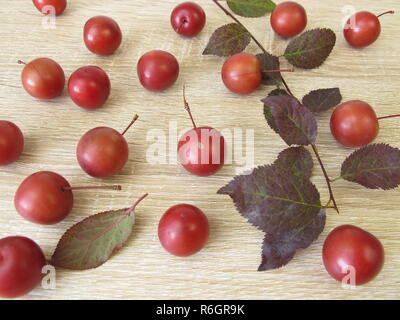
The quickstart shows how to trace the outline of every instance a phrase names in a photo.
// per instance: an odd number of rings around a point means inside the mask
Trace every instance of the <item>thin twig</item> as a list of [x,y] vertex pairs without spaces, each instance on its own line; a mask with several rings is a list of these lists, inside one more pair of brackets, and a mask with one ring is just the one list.
[[293,94],[290,89],[282,75],[281,74],[281,79],[284,86],[285,86],[286,90],[293,98],[297,99]]
[[317,159],[323,172],[324,176],[326,180],[329,192],[330,198],[328,204],[331,202],[333,203],[333,207],[339,214],[339,210],[336,203],[333,193],[330,180],[322,161],[317,149],[315,145],[313,144],[311,144],[312,148]]
[[268,54],[268,53],[255,37],[251,34],[247,28],[233,15],[218,2],[220,0],[212,0],[224,13],[230,17],[238,24],[242,27],[248,32],[250,36],[260,49],[266,54]]
[[[250,36],[252,39],[261,50],[264,54],[268,54],[268,53],[264,47],[261,44],[245,26],[231,13],[218,2],[220,0],[212,0],[221,10],[238,24],[247,31]],[[282,75],[281,76],[282,82],[285,87],[287,92],[293,97],[295,98],[287,84]]]

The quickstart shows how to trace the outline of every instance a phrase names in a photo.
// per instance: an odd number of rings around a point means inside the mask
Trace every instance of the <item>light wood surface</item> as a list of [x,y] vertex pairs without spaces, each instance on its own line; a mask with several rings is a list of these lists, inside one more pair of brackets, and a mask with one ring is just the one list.
[[[203,6],[208,18],[206,27],[198,37],[186,40],[175,34],[169,25],[169,15],[178,0],[101,0],[70,0],[66,12],[56,20],[56,29],[47,30],[42,27],[42,17],[28,0],[7,0],[0,7],[0,92],[1,118],[13,121],[24,131],[27,146],[18,162],[0,169],[0,236],[23,235],[30,237],[41,245],[47,257],[51,256],[59,238],[68,227],[86,217],[97,212],[129,206],[138,197],[147,191],[151,195],[137,209],[137,223],[129,243],[109,261],[99,268],[83,272],[57,270],[57,286],[55,290],[35,289],[25,299],[89,299],[93,298],[172,299],[357,299],[400,298],[400,199],[399,190],[385,191],[367,190],[355,184],[339,181],[334,184],[334,191],[341,213],[328,210],[326,229],[311,247],[297,253],[293,261],[283,268],[267,272],[257,272],[263,235],[243,219],[235,210],[229,197],[217,195],[216,191],[237,173],[238,165],[227,165],[216,176],[201,178],[189,175],[177,164],[152,165],[147,162],[146,153],[152,142],[146,139],[151,129],[163,130],[166,135],[171,121],[176,121],[179,132],[191,125],[182,105],[181,89],[184,82],[187,87],[187,96],[198,124],[209,125],[219,129],[253,129],[255,134],[255,165],[271,163],[286,145],[266,126],[260,101],[271,88],[261,88],[250,96],[242,97],[228,92],[220,79],[221,58],[200,55],[215,28],[232,21],[209,0],[196,0]],[[340,87],[344,100],[361,99],[374,106],[378,116],[399,113],[400,65],[400,10],[399,1],[301,0],[301,4],[307,9],[309,20],[308,28],[329,27],[337,33],[337,46],[322,68],[311,71],[297,70],[285,77],[293,92],[299,97],[316,88]],[[86,112],[74,105],[65,91],[61,98],[46,102],[35,100],[22,89],[20,79],[22,67],[15,62],[20,59],[28,62],[37,57],[51,57],[62,65],[67,77],[80,66],[98,65],[108,72],[112,82],[112,94],[106,106],[94,112]],[[385,249],[386,259],[383,271],[373,282],[353,290],[346,290],[328,276],[322,263],[321,252],[323,241],[330,229],[342,224],[354,224],[371,232],[381,240]],[[18,185],[28,175],[39,170],[53,170],[63,175],[74,185],[122,184],[123,191],[76,191],[73,212],[62,222],[53,226],[35,225],[21,218],[15,211],[13,197]],[[126,136],[130,146],[130,160],[120,175],[109,179],[96,180],[85,175],[77,163],[75,155],[76,144],[82,134],[93,127],[103,125],[122,130],[136,112],[141,118]],[[211,226],[211,238],[206,248],[197,255],[184,259],[173,257],[161,248],[157,235],[157,226],[162,213],[171,206],[183,202],[194,204],[208,215]],[[142,89],[136,74],[136,63],[141,54],[154,49],[168,50],[180,61],[181,71],[178,82],[166,92],[155,94]],[[341,33],[342,7],[349,6],[378,13],[391,9],[398,10],[397,15],[382,17],[382,35],[375,44],[365,50],[354,50],[347,46]],[[82,39],[83,25],[88,18],[101,14],[116,18],[123,32],[123,45],[113,56],[99,57],[87,51]],[[351,151],[334,142],[329,129],[329,112],[318,117],[319,129],[318,145],[329,174],[333,177],[338,175],[341,163]],[[286,41],[277,38],[271,30],[268,17],[254,19],[240,18],[268,50],[278,55],[284,51]],[[382,121],[378,140],[400,148],[399,119]],[[327,199],[327,189],[320,169],[316,163],[313,180],[320,190],[323,199]],[[252,43],[247,50],[258,54],[256,46]]]

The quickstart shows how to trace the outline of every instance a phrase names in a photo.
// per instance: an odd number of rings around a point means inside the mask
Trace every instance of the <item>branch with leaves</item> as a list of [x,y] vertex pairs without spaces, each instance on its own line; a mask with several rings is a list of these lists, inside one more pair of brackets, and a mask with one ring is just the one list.
[[[371,189],[392,189],[400,185],[400,150],[385,144],[373,144],[355,151],[343,162],[340,175],[334,179],[330,179],[320,156],[316,145],[318,130],[315,115],[331,109],[341,102],[342,98],[339,88],[320,89],[311,91],[300,100],[293,95],[280,72],[280,57],[285,57],[288,62],[297,68],[310,69],[319,67],[329,56],[335,44],[336,38],[332,30],[323,28],[307,31],[290,41],[283,55],[277,56],[268,53],[259,42],[233,14],[216,0],[212,0],[222,11],[233,19],[234,23],[225,25],[214,32],[203,54],[211,54],[219,56],[227,56],[244,51],[252,39],[263,52],[257,55],[261,67],[263,84],[277,86],[262,101],[264,105],[264,116],[267,123],[285,142],[289,147],[281,152],[273,164],[256,167],[251,174],[237,176],[225,186],[219,189],[218,193],[230,196],[240,214],[265,234],[262,245],[262,260],[259,267],[260,271],[282,267],[293,258],[297,250],[307,248],[316,240],[325,227],[327,208],[339,211],[333,192],[332,183],[341,179],[356,183]],[[134,212],[137,206],[148,194],[141,197],[129,208],[98,213],[83,220],[66,231],[58,243],[50,262],[53,266],[75,270],[84,270],[98,267],[104,263],[127,242],[133,230],[135,219]],[[235,13],[241,16],[254,18],[262,16],[275,9],[275,4],[269,0],[226,0],[228,7]],[[307,146],[314,152],[326,180],[329,192],[329,200],[323,205],[318,188],[310,181],[314,164],[312,156]],[[383,119],[400,116],[395,115],[378,118]],[[185,109],[189,107],[184,97]],[[196,126],[190,113],[194,128]]]
[[[255,168],[250,175],[239,175],[217,192],[230,196],[240,214],[256,227],[265,233],[262,248],[262,260],[258,271],[268,270],[282,267],[290,261],[297,250],[306,248],[315,240],[324,229],[327,209],[339,210],[333,191],[332,182],[342,179],[357,183],[367,188],[394,189],[400,184],[400,150],[384,144],[373,144],[355,151],[342,164],[341,175],[335,179],[330,179],[316,146],[318,128],[315,115],[337,106],[343,100],[339,88],[318,89],[312,91],[299,100],[293,95],[281,73],[262,73],[262,84],[277,86],[262,101],[264,105],[264,116],[268,125],[288,144],[289,148],[281,152],[273,164]],[[280,70],[280,57],[284,57],[294,67],[305,69],[319,68],[329,56],[336,44],[336,35],[331,29],[323,28],[310,30],[289,41],[284,54],[277,56],[267,52],[260,43],[236,17],[217,0],[212,0],[220,9],[234,21],[219,28],[213,33],[203,54],[225,57],[244,51],[252,39],[263,52],[256,55],[260,62],[261,70]],[[243,17],[255,18],[264,16],[275,8],[275,4],[269,0],[227,0],[226,3],[233,13]],[[306,146],[310,146],[322,170],[329,192],[329,200],[324,206],[321,202],[320,195],[316,187],[310,180],[313,167],[313,160]]]

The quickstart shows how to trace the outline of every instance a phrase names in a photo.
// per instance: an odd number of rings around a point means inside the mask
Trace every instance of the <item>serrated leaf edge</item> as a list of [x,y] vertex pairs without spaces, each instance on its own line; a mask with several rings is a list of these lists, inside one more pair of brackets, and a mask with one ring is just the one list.
[[[251,38],[250,33],[238,23],[230,23],[224,25],[220,27],[215,30],[214,31],[209,40],[206,47],[203,51],[202,55],[213,55],[221,57],[223,57],[227,55],[222,55],[215,53],[211,52],[209,48],[210,46],[210,42],[213,35],[219,30],[224,27],[226,27],[230,25],[236,25],[242,28],[243,32],[239,34],[235,37],[234,38],[230,38],[222,43],[224,44],[228,43],[245,35],[247,35],[246,41],[247,43],[244,48],[239,52],[241,52],[250,44]],[[222,47],[224,46],[220,45],[216,47]]]
[[[99,264],[89,268],[73,268],[55,263],[53,259],[54,255],[58,249],[60,249],[61,244],[74,236],[77,232],[72,230],[77,226],[92,220],[100,216],[104,216],[112,213],[118,211],[127,211],[131,208],[123,208],[125,209],[112,210],[101,212],[90,216],[76,223],[66,230],[65,232],[58,242],[57,245],[49,262],[53,266],[71,270],[88,270],[96,268],[104,264],[107,260]],[[123,247],[127,240],[126,241],[115,247],[111,253],[110,252],[110,257]],[[118,225],[124,219],[134,215],[134,211],[130,215],[120,216],[124,218],[118,221]],[[132,234],[132,229],[130,234]]]
[[[400,184],[397,184],[397,185],[390,188],[385,188],[379,187],[373,188],[360,183],[359,182],[347,179],[347,177],[358,176],[355,174],[342,174],[344,165],[351,157],[355,156],[359,153],[361,153],[367,148],[378,147],[382,146],[383,147],[387,147],[395,149],[399,151],[400,151],[400,149],[396,148],[393,147],[388,144],[384,143],[374,143],[376,144],[371,144],[357,150],[356,150],[347,157],[343,162],[341,168],[341,176],[338,178],[341,178],[349,182],[356,183],[368,189],[372,189],[374,190],[378,189],[385,190],[392,190],[398,187]],[[375,169],[367,170],[362,170],[359,172],[371,172],[385,170],[389,170],[389,168],[373,168]],[[400,170],[400,166],[396,166],[394,167],[390,167],[391,170],[391,168]]]
[[[302,67],[293,63],[287,59],[288,62],[294,66],[304,69],[315,69],[320,67],[330,55],[336,43],[337,39],[337,37],[335,33],[332,29],[328,28],[317,28],[309,30],[308,30],[295,38],[292,41],[300,37],[306,33],[314,31],[321,31],[325,30],[329,31],[333,34],[334,38],[334,42],[331,49],[329,51],[326,58],[320,63],[310,68],[311,67]],[[287,53],[285,52],[282,56],[286,57],[285,58],[294,56],[309,52],[310,51],[319,50],[325,47],[323,45],[322,47],[314,48],[304,51],[304,50],[300,52],[291,52]],[[292,43],[290,42],[288,46]]]
[[[311,91],[302,98],[302,104],[306,107],[308,108],[304,101],[307,97],[316,92],[324,90],[329,90],[333,91],[318,105],[320,106],[324,104],[328,99],[338,91],[339,97],[340,95],[340,99],[339,104],[342,100],[342,96],[340,90],[340,88],[336,87],[334,88],[324,88],[313,90]],[[315,111],[316,113],[329,110],[330,109],[325,109],[327,110]]]

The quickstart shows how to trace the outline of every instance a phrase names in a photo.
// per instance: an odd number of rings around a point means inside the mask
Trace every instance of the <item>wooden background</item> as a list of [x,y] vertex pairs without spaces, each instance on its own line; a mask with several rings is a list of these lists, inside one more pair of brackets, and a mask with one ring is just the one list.
[[[243,219],[235,210],[229,197],[215,194],[217,190],[234,176],[239,167],[235,164],[226,166],[217,175],[206,178],[191,176],[176,164],[150,165],[146,159],[146,153],[152,142],[145,139],[151,129],[163,130],[167,135],[170,121],[177,121],[179,131],[191,126],[182,106],[181,87],[186,82],[188,98],[198,123],[221,129],[253,129],[255,133],[255,165],[271,163],[286,145],[265,124],[260,101],[271,88],[261,88],[250,96],[242,97],[228,92],[220,79],[221,58],[200,55],[214,29],[231,21],[209,0],[196,0],[203,6],[208,18],[206,28],[195,39],[184,39],[175,34],[169,25],[169,15],[178,0],[70,0],[66,12],[56,20],[56,29],[43,29],[41,16],[29,0],[3,0],[0,9],[0,91],[1,119],[13,120],[23,131],[27,140],[24,153],[16,163],[0,169],[0,236],[23,235],[30,237],[41,245],[47,257],[51,256],[59,238],[68,227],[93,213],[129,206],[136,198],[147,191],[151,196],[140,205],[133,235],[126,246],[109,261],[97,269],[81,272],[57,270],[57,286],[55,290],[35,289],[25,299],[89,299],[93,298],[174,299],[275,299],[292,298],[328,299],[400,298],[400,231],[400,190],[384,191],[366,190],[357,185],[342,181],[335,182],[334,189],[341,214],[328,210],[326,230],[311,247],[298,253],[290,264],[278,270],[266,272],[257,272],[263,235]],[[371,104],[379,116],[399,113],[400,65],[400,12],[399,1],[301,0],[301,4],[307,9],[309,20],[308,28],[330,27],[338,34],[337,44],[331,56],[321,68],[311,71],[298,70],[285,76],[293,92],[300,97],[313,89],[339,86],[345,100],[361,99]],[[22,89],[20,78],[22,66],[17,64],[18,58],[27,62],[39,57],[50,57],[63,65],[67,78],[76,68],[87,65],[99,65],[110,75],[113,91],[106,106],[93,112],[87,112],[75,106],[65,91],[61,98],[46,102],[33,99]],[[383,271],[373,282],[353,290],[346,290],[328,276],[322,263],[321,248],[327,233],[336,226],[349,223],[364,228],[378,237],[385,247],[386,260]],[[73,212],[62,222],[53,226],[35,225],[21,218],[15,211],[13,197],[18,185],[28,175],[39,170],[53,170],[63,175],[74,185],[122,184],[124,191],[76,191]],[[96,126],[109,126],[122,130],[136,112],[141,118],[126,136],[130,147],[130,160],[120,175],[104,180],[96,180],[85,175],[77,163],[75,156],[76,144],[83,133]],[[211,226],[211,238],[206,248],[197,255],[184,259],[171,256],[161,248],[157,235],[157,226],[162,213],[171,206],[183,202],[199,206],[208,215]],[[181,72],[178,82],[166,92],[155,94],[142,89],[136,74],[136,62],[143,53],[154,49],[162,49],[172,52],[180,62]],[[377,14],[390,9],[398,10],[398,15],[382,17],[383,30],[380,39],[372,46],[363,50],[354,50],[345,43],[341,33],[342,9],[350,4],[358,10],[366,9]],[[87,51],[82,39],[83,25],[88,18],[102,14],[115,18],[123,31],[123,45],[113,56],[99,57]],[[319,148],[330,176],[337,177],[341,163],[351,151],[336,144],[329,131],[329,112],[319,116]],[[268,17],[256,19],[241,19],[266,47],[276,55],[283,53],[286,43],[271,31]],[[382,121],[378,140],[400,148],[399,119]],[[323,199],[327,199],[327,190],[320,168],[315,166],[313,179],[320,191]],[[259,53],[252,43],[247,51]]]

